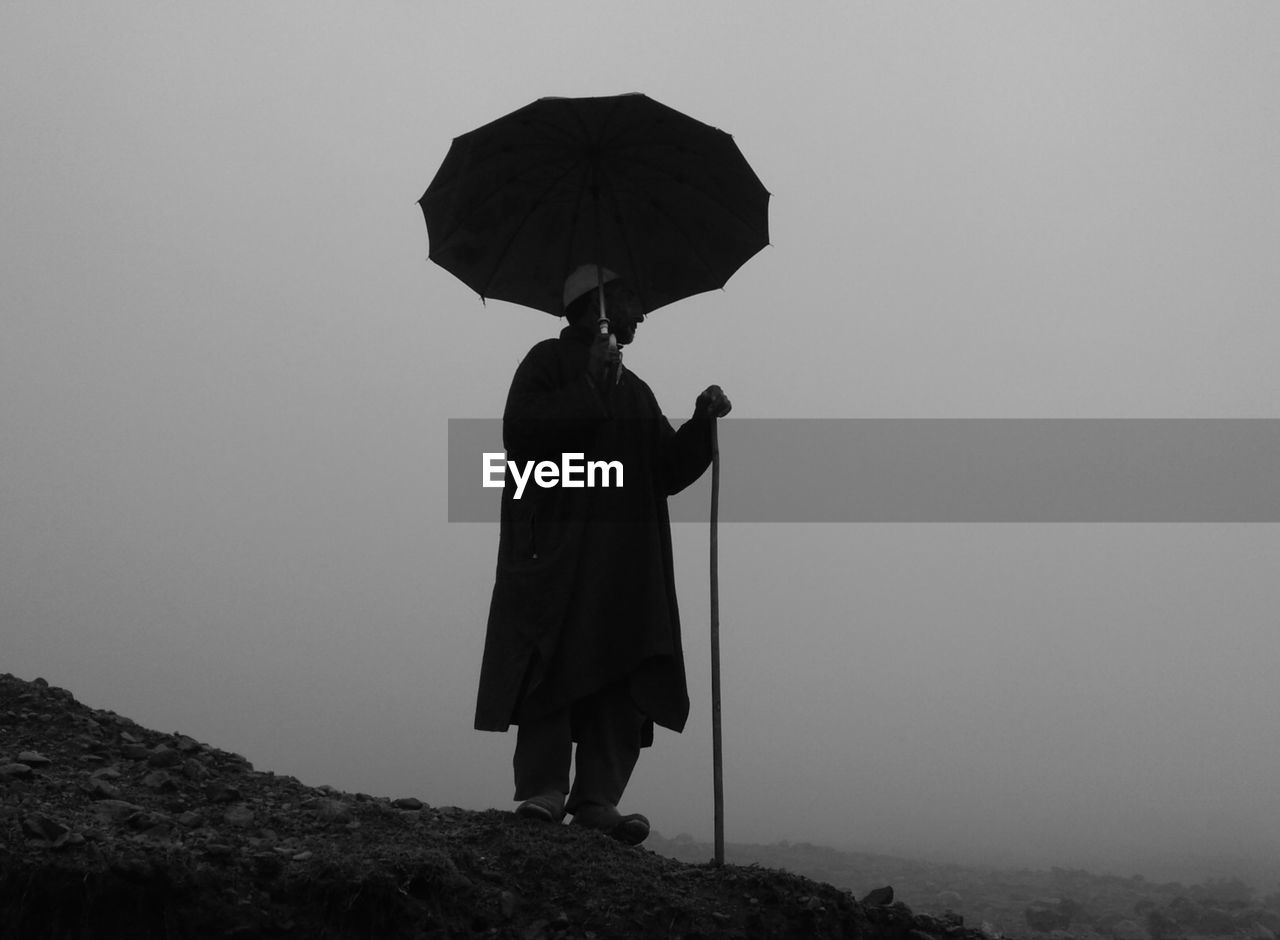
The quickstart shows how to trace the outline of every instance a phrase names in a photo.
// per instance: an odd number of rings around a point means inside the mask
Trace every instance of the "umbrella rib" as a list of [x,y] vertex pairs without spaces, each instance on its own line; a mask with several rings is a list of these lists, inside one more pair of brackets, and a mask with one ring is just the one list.
[[[767,195],[767,191],[741,153],[731,135],[719,129],[704,124],[678,112],[672,112],[675,117],[691,121],[704,127],[733,153],[744,169],[755,181],[760,190]],[[752,223],[735,210],[733,206],[702,189],[693,189],[699,194],[748,228]],[[679,182],[679,176],[670,170],[639,157],[627,156],[627,160],[633,165],[642,166],[672,181]],[[642,129],[633,127],[637,132],[636,136],[643,141],[652,138],[652,129],[660,120],[654,115]],[[644,151],[652,151],[661,145],[653,143],[641,143],[638,148]],[[604,139],[608,118],[601,123],[600,138],[603,150],[606,143]],[[620,101],[616,98],[608,117],[619,107]],[[633,146],[619,145],[619,149],[637,149]],[[673,142],[665,146],[678,147],[677,143]],[[694,152],[705,154],[705,149]],[[612,139],[617,140],[618,134]]]
[[[483,197],[472,201],[471,206],[482,206],[490,202],[512,180],[523,180],[545,169],[565,162],[564,151],[553,151],[553,155],[539,162],[522,163],[519,170],[503,181],[495,184],[492,190]],[[538,127],[549,147],[563,147],[566,140],[572,142],[576,138],[555,121],[530,115],[524,119],[530,127]],[[441,240],[446,241],[464,226],[460,215],[448,230],[441,232]],[[486,160],[477,162],[468,168],[471,172],[501,158],[501,151],[494,150]],[[571,164],[569,170],[559,176],[544,192],[548,192],[561,182],[576,166]],[[575,118],[586,133],[580,118],[575,114]],[[479,134],[485,129],[481,128],[471,134]]]
[[[689,191],[697,195],[706,201],[714,205],[743,225],[748,227],[752,224],[751,220],[743,216],[733,204],[722,199],[705,189],[692,186],[688,186]],[[660,165],[638,157],[629,157],[631,165],[640,166],[679,184],[681,178],[674,172]],[[760,190],[768,194],[761,183]]]
[[[484,297],[488,287],[493,281],[515,242],[541,203],[540,200],[556,188],[579,167],[575,164],[570,164],[565,171],[549,183],[537,199],[531,200],[523,216],[513,227],[510,234],[505,243],[498,252],[487,276],[484,282],[486,290],[481,292]],[[550,165],[558,161],[549,161],[542,166]]]
[[[517,173],[503,181],[495,184],[491,190],[484,196],[471,201],[470,206],[481,206],[486,204],[502,192],[503,188],[513,179],[523,180],[534,173],[565,162],[565,158],[561,155],[548,158],[540,162],[524,165]],[[460,216],[448,230],[441,233],[443,239],[451,238],[461,228],[465,227]],[[556,179],[552,186],[557,184],[568,174],[567,172]],[[439,196],[440,190],[431,195]]]
[[[564,240],[564,254],[561,265],[561,272],[567,278],[570,271],[570,267],[573,262],[573,255],[575,248],[575,239],[571,236]],[[579,187],[577,191],[573,216],[576,219],[580,217],[582,206],[586,191],[586,187]],[[587,263],[592,263],[599,266],[603,263],[599,257],[587,259]],[[597,241],[599,237],[599,228],[597,224]],[[598,249],[594,253],[598,254]]]
[[[600,255],[602,251],[601,241],[602,229],[600,224],[598,204],[602,181],[598,178],[605,170],[598,161],[594,166],[597,185],[596,189],[597,209],[594,217],[595,223],[595,243],[592,249],[592,256],[585,262],[601,266],[604,262]],[[569,140],[591,141],[592,137],[590,129],[576,106],[568,109],[579,130],[577,139],[567,132],[562,133]],[[602,148],[604,129],[619,106],[619,101],[616,99],[611,102],[611,107],[600,124],[595,142]],[[573,254],[576,248],[574,238],[567,238],[565,242],[565,252],[561,269],[567,275],[573,260]],[[577,188],[574,218],[579,218],[588,187],[584,185]],[[628,261],[634,260],[628,247]],[[577,165],[585,166],[585,161]]]
[[[700,268],[705,272],[713,271],[713,267],[708,261],[704,253],[695,242],[684,230],[682,226],[675,224],[674,217],[660,209],[655,209],[671,223],[671,230],[679,235],[688,247]],[[619,236],[623,243],[624,249],[632,271],[638,271],[642,269],[637,261],[626,226],[619,226]],[[612,187],[608,187],[607,191],[610,197],[616,216],[621,216],[621,206],[618,200],[617,191]],[[646,303],[646,310],[651,309]]]
[[[703,272],[710,272],[715,269],[697,243],[678,222],[676,216],[664,210],[659,204],[651,202],[649,206],[667,220],[671,230],[681,237]],[[731,204],[702,188],[688,187],[689,192],[720,210],[745,229],[749,229],[753,223]],[[633,166],[639,166],[672,182],[683,185],[678,174],[658,164],[630,155],[626,160]],[[623,225],[619,234],[624,246],[624,250],[633,270],[639,270],[627,229]],[[600,136],[602,150],[618,139],[618,134],[614,134],[613,141],[604,141],[609,118],[619,106],[616,99],[609,113],[601,123]],[[613,185],[605,186],[602,181],[601,188],[609,194],[616,216],[622,216],[617,187]],[[754,175],[729,136],[725,134],[726,141],[750,174]],[[639,136],[643,139],[655,123],[655,118]],[[756,176],[755,182],[767,197],[767,192]],[[643,144],[640,149],[653,149],[653,144]],[[602,164],[599,169],[603,176],[608,171]],[[632,149],[619,144],[618,149]]]
[[[564,180],[582,167],[582,163],[569,161],[566,169],[548,184],[540,195],[530,202],[530,206],[524,217],[511,230],[511,234],[497,254],[493,264],[483,280],[482,296],[486,296],[489,288],[519,235],[529,220],[536,212],[543,198],[562,184]],[[566,141],[590,139],[589,129],[576,108],[571,108],[570,112],[581,133],[576,137],[558,122],[530,115],[526,120],[530,126],[537,126],[551,146],[560,146]],[[475,201],[473,205],[480,206],[487,204],[500,194],[511,179],[521,180],[547,168],[565,162],[564,155],[557,155],[537,163],[523,165],[519,171],[506,181],[496,184],[492,190],[481,199]],[[460,217],[450,230],[442,234],[442,240],[446,241],[464,226]],[[580,186],[578,193],[578,205],[581,205],[582,194]],[[610,114],[618,107],[614,101]],[[563,270],[568,271],[568,260]],[[572,242],[568,250],[572,253]]]

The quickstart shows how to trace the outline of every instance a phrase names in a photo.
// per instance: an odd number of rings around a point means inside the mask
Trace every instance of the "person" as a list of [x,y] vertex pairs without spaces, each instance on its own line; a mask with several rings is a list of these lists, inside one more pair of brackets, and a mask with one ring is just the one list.
[[[616,274],[593,264],[580,266],[566,279],[563,300],[568,325],[557,336],[534,345],[515,371],[504,411],[503,434],[508,460],[523,468],[528,460],[561,462],[563,454],[583,454],[583,460],[617,461],[622,472],[581,487],[527,485],[518,500],[510,472],[502,496],[498,557],[481,668],[474,727],[500,732],[518,726],[513,761],[518,815],[554,823],[571,814],[573,824],[599,829],[624,842],[638,845],[649,833],[649,821],[641,814],[624,815],[617,809],[642,748],[652,745],[655,724],[681,732],[689,709],[677,603],[667,498],[701,477],[711,460],[712,422],[733,407],[719,386],[712,385],[697,396],[692,418],[675,431],[663,415],[649,386],[622,363],[622,350],[632,342],[645,313],[635,292]],[[613,336],[597,331],[601,288]]]

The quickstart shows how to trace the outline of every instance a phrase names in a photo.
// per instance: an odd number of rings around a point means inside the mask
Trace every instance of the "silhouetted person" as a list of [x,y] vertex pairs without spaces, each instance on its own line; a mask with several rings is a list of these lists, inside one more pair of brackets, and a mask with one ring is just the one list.
[[[623,472],[622,486],[538,487],[531,479],[517,500],[511,472],[503,492],[497,571],[488,622],[475,721],[476,729],[501,731],[518,724],[514,761],[517,814],[556,823],[571,813],[574,823],[602,830],[633,845],[648,836],[649,822],[642,814],[622,815],[617,809],[642,747],[652,744],[654,723],[681,732],[689,709],[674,578],[667,498],[697,479],[710,464],[712,419],[728,414],[731,404],[717,385],[698,395],[692,419],[673,431],[647,384],[622,364],[619,348],[630,344],[644,315],[636,294],[610,271],[586,264],[566,279],[564,302],[569,323],[557,337],[535,344],[516,371],[504,411],[504,443],[510,461],[549,460],[559,465],[565,453],[581,453],[585,460],[619,461]],[[597,331],[600,278],[617,347]],[[572,743],[578,744],[570,785]]]

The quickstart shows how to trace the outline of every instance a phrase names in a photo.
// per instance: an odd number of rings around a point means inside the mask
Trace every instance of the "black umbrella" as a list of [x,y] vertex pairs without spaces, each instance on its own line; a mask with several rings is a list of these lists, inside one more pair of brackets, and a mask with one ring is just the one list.
[[583,264],[599,264],[628,280],[647,314],[678,299],[722,287],[741,265],[768,243],[767,207],[769,195],[729,135],[638,93],[610,97],[544,98],[456,138],[420,202],[429,234],[430,257],[485,298],[498,298],[560,315],[565,277]]
[[[685,297],[722,287],[740,266],[768,243],[767,207],[770,196],[729,135],[638,93],[611,97],[544,98],[454,139],[444,161],[420,201],[429,235],[429,257],[486,298],[499,298],[560,316],[566,277],[586,263],[607,269],[624,278],[638,295],[645,314]],[[711,640],[715,861],[723,864],[723,802],[719,651],[718,544],[719,447],[713,423],[711,534]],[[601,290],[601,331],[609,332]]]

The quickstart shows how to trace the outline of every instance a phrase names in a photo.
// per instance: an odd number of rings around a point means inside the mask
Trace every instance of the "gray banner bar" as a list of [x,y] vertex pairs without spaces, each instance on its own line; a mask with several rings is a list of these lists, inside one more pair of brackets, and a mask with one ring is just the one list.
[[[720,520],[727,522],[1125,522],[1280,522],[1280,419],[732,419],[718,422],[722,462]],[[484,454],[503,451],[500,419],[450,419],[449,424],[449,521],[497,521],[502,490],[482,487]],[[669,501],[673,521],[704,521],[708,514],[708,473],[699,483]]]

